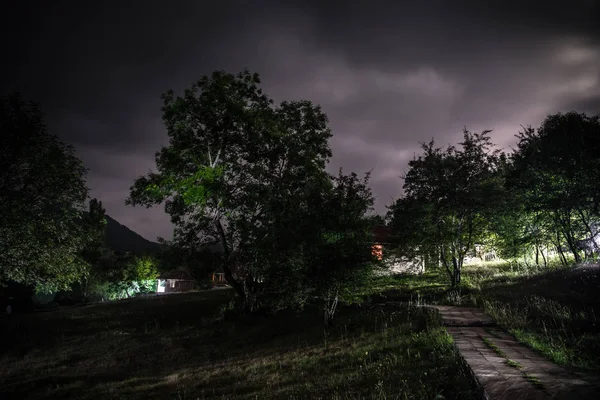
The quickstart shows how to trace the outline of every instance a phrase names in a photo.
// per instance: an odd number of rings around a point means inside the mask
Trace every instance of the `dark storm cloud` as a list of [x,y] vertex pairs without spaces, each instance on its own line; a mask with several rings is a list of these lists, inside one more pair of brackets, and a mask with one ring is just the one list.
[[567,111],[574,110],[574,111],[583,112],[589,115],[600,115],[600,94],[592,97],[586,98],[573,102],[566,104],[564,108],[566,112]]
[[154,152],[167,141],[160,117],[160,94],[170,88],[180,92],[203,74],[219,68],[235,72],[247,67],[262,74],[264,89],[277,100],[306,98],[323,105],[333,128],[331,173],[343,166],[345,171],[372,172],[372,184],[378,212],[402,191],[399,177],[422,143],[434,137],[442,145],[460,140],[463,126],[473,130],[494,129],[493,140],[504,148],[512,144],[520,125],[538,125],[548,113],[572,110],[600,113],[600,62],[599,7],[596,1],[577,0],[569,2],[498,2],[494,5],[472,1],[385,2],[381,1],[302,1],[172,2],[101,2],[91,3],[58,1],[30,4],[11,2],[3,45],[9,55],[1,90],[19,89],[26,97],[40,101],[48,115],[48,127],[74,146],[90,170],[88,181],[93,195],[102,199],[110,215],[147,237],[170,236],[170,224],[161,209],[126,208],[123,203],[133,179],[154,167]]
[[[74,143],[104,145],[119,148],[137,145],[136,139],[147,139],[146,134],[141,130],[128,129],[136,121],[148,117],[144,114],[152,105],[154,117],[161,104],[159,95],[168,88],[179,85],[180,72],[188,67],[218,64],[222,50],[219,40],[229,41],[226,33],[238,22],[223,9],[183,3],[170,7],[159,6],[160,2],[128,3],[106,2],[85,4],[81,2],[53,2],[37,9],[34,19],[17,28],[28,36],[27,46],[21,49],[24,64],[13,64],[13,73],[17,76],[18,88],[24,92],[35,92],[50,116],[73,126],[60,131],[64,138]],[[82,132],[85,126],[78,127],[77,122],[94,126],[103,125],[104,134]],[[127,129],[127,135],[122,135],[123,128]],[[27,17],[29,12],[21,10]]]

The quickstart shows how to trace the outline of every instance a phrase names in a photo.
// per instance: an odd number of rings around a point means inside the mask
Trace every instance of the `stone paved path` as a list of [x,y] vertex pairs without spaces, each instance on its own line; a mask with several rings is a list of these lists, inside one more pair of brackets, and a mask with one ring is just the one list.
[[454,340],[457,347],[485,392],[487,398],[492,400],[567,399],[579,400],[600,399],[600,378],[568,371],[545,358],[517,341],[510,335],[495,327],[493,320],[477,308],[446,306],[432,306],[440,312],[444,324]]

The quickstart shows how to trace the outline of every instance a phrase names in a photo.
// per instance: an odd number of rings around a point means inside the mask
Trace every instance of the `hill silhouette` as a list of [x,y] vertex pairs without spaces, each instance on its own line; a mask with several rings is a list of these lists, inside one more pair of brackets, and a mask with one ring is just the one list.
[[109,248],[116,252],[129,252],[135,254],[156,253],[161,249],[162,245],[156,242],[149,241],[126,226],[120,223],[106,214],[107,226],[106,224],[105,242],[108,248]]

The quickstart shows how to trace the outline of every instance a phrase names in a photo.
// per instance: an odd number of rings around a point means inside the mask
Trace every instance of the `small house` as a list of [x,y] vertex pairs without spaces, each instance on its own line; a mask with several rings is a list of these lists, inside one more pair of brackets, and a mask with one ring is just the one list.
[[383,260],[388,268],[388,273],[415,273],[420,274],[424,272],[424,261],[421,256],[410,259],[405,257],[398,257],[391,254],[385,254],[385,247],[391,243],[392,230],[389,226],[379,225],[372,228],[373,237],[372,250],[372,254],[379,260]]
[[186,292],[197,289],[197,284],[195,280],[187,271],[181,270],[176,270],[167,273],[161,274],[158,278],[157,293],[167,293]]
[[383,248],[385,244],[389,243],[389,238],[391,234],[391,228],[387,226],[373,226],[372,230],[374,241],[372,245],[372,252],[375,257],[379,260],[383,260]]
[[224,272],[222,268],[220,268],[212,274],[212,285],[214,286],[218,286],[227,285],[227,281],[226,281]]

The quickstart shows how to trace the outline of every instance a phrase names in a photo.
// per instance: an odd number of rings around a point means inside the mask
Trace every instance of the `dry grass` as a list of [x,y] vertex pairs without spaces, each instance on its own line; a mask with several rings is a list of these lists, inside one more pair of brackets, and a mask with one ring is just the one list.
[[333,327],[324,331],[319,310],[311,307],[301,313],[281,313],[273,317],[240,316],[228,311],[232,293],[225,290],[143,299],[134,299],[79,308],[21,316],[3,321],[7,339],[0,362],[0,382],[5,398],[26,399],[50,398],[61,399],[346,399],[466,399],[478,396],[449,336],[426,309],[368,305],[341,308]]

